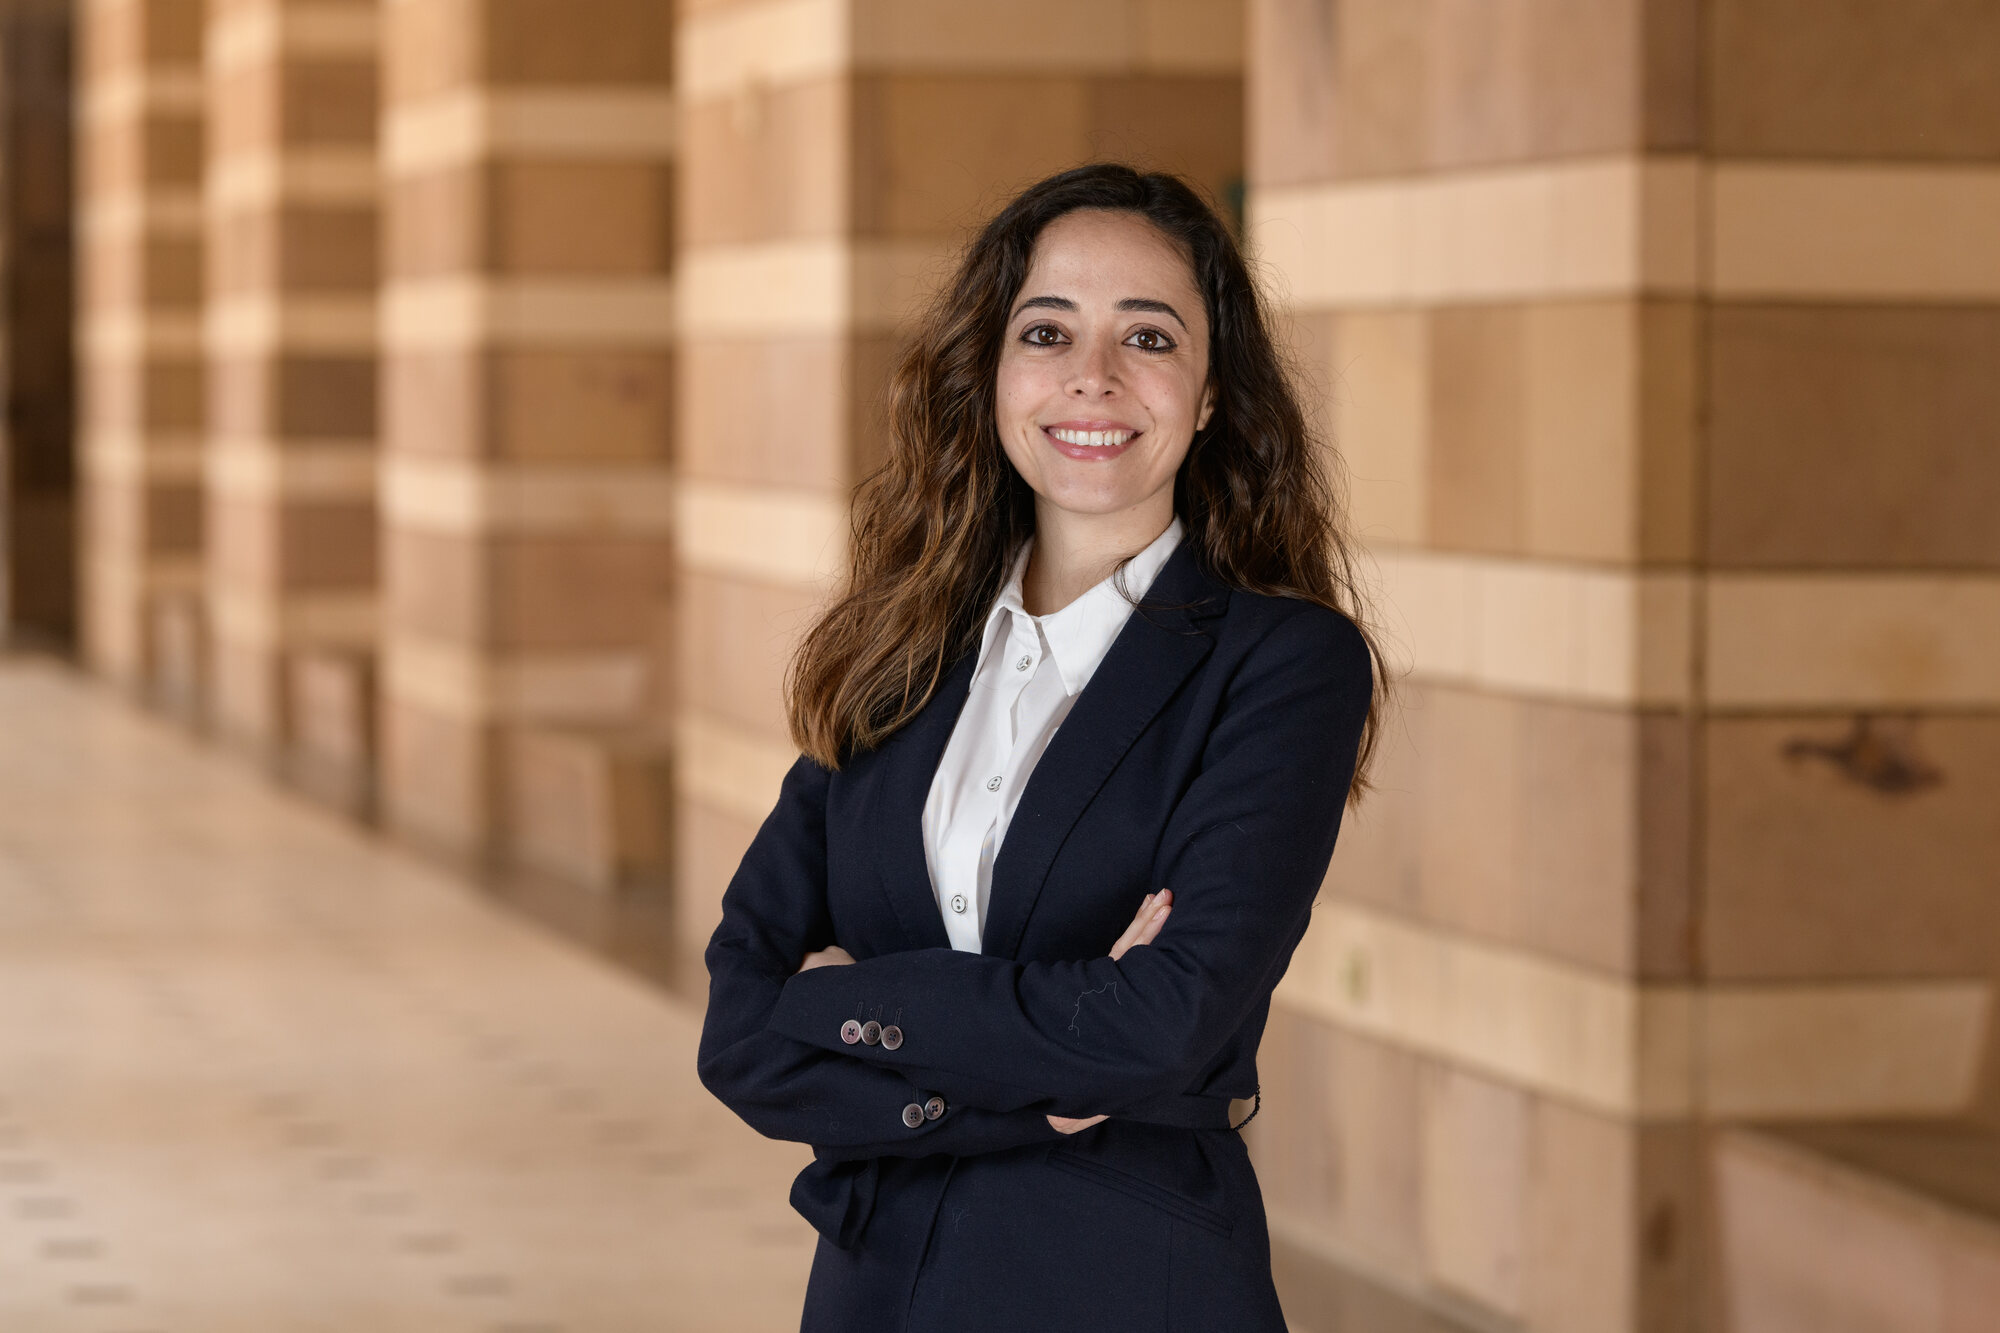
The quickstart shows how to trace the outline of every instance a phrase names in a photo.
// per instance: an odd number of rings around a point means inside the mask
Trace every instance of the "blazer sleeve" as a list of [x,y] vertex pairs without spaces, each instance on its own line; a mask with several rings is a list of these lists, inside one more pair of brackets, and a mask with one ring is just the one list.
[[722,918],[705,951],[711,987],[698,1052],[698,1074],[706,1087],[762,1135],[812,1144],[828,1159],[944,1153],[966,1155],[1060,1138],[1041,1113],[1019,1109],[1023,1099],[1004,1109],[991,1111],[953,1097],[946,1115],[909,1130],[901,1118],[906,1105],[923,1103],[938,1090],[915,1084],[901,1071],[871,1065],[823,1050],[767,1027],[783,985],[805,953],[835,941],[826,901],[825,803],[830,772],[802,754],[784,777],[776,805],[757,833],[724,894]]
[[[1331,856],[1372,691],[1372,665],[1365,640],[1348,619],[1309,603],[1277,624],[1245,658],[1212,725],[1201,769],[1175,808],[1161,837],[1160,885],[1174,890],[1173,914],[1155,943],[1112,958],[1037,964],[941,949],[899,953],[791,976],[770,1017],[772,1032],[846,1053],[854,1062],[907,1071],[952,1098],[954,1090],[1010,1085],[1044,1095],[1057,1115],[1111,1114],[1147,1098],[1188,1091],[1232,1035],[1271,992],[1304,930]],[[904,1039],[898,1050],[838,1046],[839,1021],[860,1005],[901,1010]]]

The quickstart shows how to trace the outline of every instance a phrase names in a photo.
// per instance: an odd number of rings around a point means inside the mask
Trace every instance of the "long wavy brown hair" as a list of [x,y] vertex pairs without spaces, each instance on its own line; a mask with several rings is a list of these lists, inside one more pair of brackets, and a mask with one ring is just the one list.
[[1177,176],[1101,162],[1061,172],[1025,189],[979,232],[923,317],[894,370],[888,395],[888,457],[855,489],[846,583],[805,635],[789,665],[785,689],[792,738],[803,752],[827,768],[880,745],[923,707],[952,663],[974,647],[1018,545],[1034,530],[1034,494],[1005,455],[996,420],[996,382],[1005,327],[1044,227],[1072,210],[1095,209],[1137,213],[1175,242],[1188,259],[1209,320],[1214,411],[1193,440],[1175,481],[1174,506],[1199,564],[1221,582],[1244,591],[1309,600],[1348,615],[1369,641],[1376,683],[1349,799],[1363,795],[1386,701],[1387,672],[1356,581],[1354,546],[1331,474],[1339,460],[1318,440],[1300,403],[1299,378],[1277,342],[1232,234],[1198,192]]

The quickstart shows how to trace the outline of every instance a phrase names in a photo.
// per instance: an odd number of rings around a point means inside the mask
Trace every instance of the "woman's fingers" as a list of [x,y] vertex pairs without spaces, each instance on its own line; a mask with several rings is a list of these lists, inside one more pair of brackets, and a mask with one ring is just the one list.
[[801,972],[821,966],[851,964],[855,962],[854,958],[838,945],[833,945],[826,949],[807,953],[797,970]]
[[1130,948],[1149,943],[1156,938],[1170,908],[1172,895],[1170,890],[1164,889],[1146,896],[1133,920],[1108,952],[1112,960],[1117,960]]
[[1074,1134],[1102,1122],[1108,1118],[1105,1114],[1084,1118],[1067,1118],[1050,1115],[1046,1117],[1053,1128],[1065,1135]]

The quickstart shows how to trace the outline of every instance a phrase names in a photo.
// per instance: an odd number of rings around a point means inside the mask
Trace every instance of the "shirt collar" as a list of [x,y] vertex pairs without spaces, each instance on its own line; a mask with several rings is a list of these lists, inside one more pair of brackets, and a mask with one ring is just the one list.
[[[1012,562],[1008,579],[990,609],[979,667],[1004,637],[1009,613],[1038,624],[1068,695],[1076,696],[1087,683],[1131,613],[1131,605],[1114,584],[1114,573],[1059,610],[1039,617],[1030,617],[1023,606],[1021,592],[1025,567],[1034,542],[1032,534],[1019,547]],[[1132,598],[1143,597],[1184,534],[1184,525],[1176,514],[1163,532],[1125,564],[1123,581]]]

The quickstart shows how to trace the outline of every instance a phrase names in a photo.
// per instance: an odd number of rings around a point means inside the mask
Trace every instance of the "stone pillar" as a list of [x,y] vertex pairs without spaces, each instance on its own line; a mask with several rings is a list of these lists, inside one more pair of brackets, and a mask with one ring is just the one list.
[[203,390],[201,334],[203,114],[201,0],[80,0],[78,86],[79,438],[83,657],[94,669],[134,691],[171,690],[182,703],[191,701],[200,638]]
[[0,643],[15,639],[67,645],[76,629],[72,311],[73,291],[71,133],[73,14],[67,0],[14,0],[0,7],[0,582]]
[[206,586],[210,620],[209,718],[217,733],[276,763],[292,761],[302,730],[294,679],[319,658],[345,662],[364,675],[375,641],[377,0],[209,0],[206,51],[209,140],[205,195],[209,264],[205,334],[209,410],[205,466]]
[[572,726],[616,730],[642,722],[651,707],[651,647],[667,593],[671,296],[672,14],[657,0],[388,0],[385,140],[387,272],[384,294],[384,815],[397,832],[449,853],[486,861],[499,853],[509,767],[529,728]]
[[883,0],[682,4],[677,87],[682,115],[681,292],[683,336],[679,431],[675,738],[678,948],[691,965],[717,920],[721,893],[795,756],[781,708],[780,678],[798,632],[841,568],[849,489],[881,459],[880,403],[900,328],[954,246],[1024,184],[1095,157],[1122,157],[1184,172],[1226,200],[1241,172],[1241,9],[1237,4],[1083,0],[1003,6],[888,3]]
[[1321,907],[1274,1009],[1257,1143],[1277,1239],[1307,1309],[1315,1272],[1351,1262],[1433,1304],[1544,1333],[1816,1325],[1726,1322],[1758,1280],[1799,1306],[1813,1241],[1731,1221],[1709,1147],[1730,1124],[1960,1125],[1981,1114],[1977,1082],[2000,955],[1989,806],[2000,755],[1993,627],[2000,618],[1996,353],[2000,353],[2000,87],[1991,78],[2000,40],[1989,6],[1938,0],[1805,17],[1795,3],[1529,0],[1253,0],[1250,53],[1250,237],[1288,299],[1299,346],[1326,389],[1326,427],[1347,461],[1355,519],[1381,569],[1383,627],[1409,667],[1374,798],[1349,820]]

